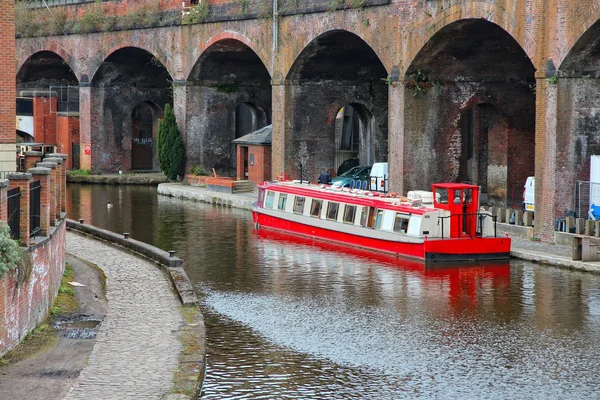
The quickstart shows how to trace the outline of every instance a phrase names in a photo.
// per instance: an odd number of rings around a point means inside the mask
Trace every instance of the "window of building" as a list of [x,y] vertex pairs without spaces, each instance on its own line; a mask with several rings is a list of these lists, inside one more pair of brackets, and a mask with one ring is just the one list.
[[399,233],[406,233],[408,228],[409,218],[409,216],[404,214],[398,213],[396,213],[393,231]]
[[312,202],[311,206],[311,210],[310,215],[314,217],[319,217],[321,213],[322,205],[322,200],[313,199]]
[[287,194],[281,194],[280,192],[278,203],[278,209],[283,211],[286,207],[287,198]]
[[301,214],[304,212],[305,198],[306,197],[296,197],[295,200],[294,205],[293,212],[297,214]]
[[266,197],[265,208],[273,208],[274,200],[275,195],[274,192],[269,191]]
[[344,223],[353,224],[356,212],[356,206],[350,205],[346,205],[344,209],[343,221]]
[[330,202],[328,203],[327,212],[327,219],[333,220],[337,220],[338,213],[339,207],[339,203],[334,202]]

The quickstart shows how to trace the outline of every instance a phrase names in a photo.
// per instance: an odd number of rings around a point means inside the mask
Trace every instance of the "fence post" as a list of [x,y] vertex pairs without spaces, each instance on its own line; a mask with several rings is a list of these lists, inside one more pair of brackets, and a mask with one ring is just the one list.
[[66,212],[66,187],[67,165],[67,161],[68,155],[61,153],[50,153],[48,156],[52,158],[58,158],[62,159],[60,170],[60,179],[59,177],[60,185],[60,207],[59,211]]
[[30,168],[34,168],[38,162],[41,162],[43,154],[41,151],[29,151],[25,152],[25,160],[24,171],[26,171],[30,169]]
[[8,223],[8,212],[7,195],[9,183],[8,179],[1,179],[0,182],[0,220]]
[[28,172],[32,174],[33,181],[40,181],[41,186],[40,191],[40,232],[41,236],[49,236],[50,218],[50,179],[51,170],[47,168],[39,167],[28,169]]
[[50,225],[55,227],[56,223],[57,217],[61,217],[57,210],[58,201],[57,200],[57,164],[53,162],[44,161],[37,164],[37,168],[38,167],[46,168],[51,170],[50,175],[50,187],[49,194],[50,198],[49,202],[50,216]]
[[20,235],[19,239],[25,244],[29,245],[30,223],[29,213],[30,209],[30,199],[29,186],[32,179],[32,175],[28,173],[12,173],[7,175],[10,182],[9,187],[12,188],[19,187],[21,193],[20,200],[20,210],[19,217]]

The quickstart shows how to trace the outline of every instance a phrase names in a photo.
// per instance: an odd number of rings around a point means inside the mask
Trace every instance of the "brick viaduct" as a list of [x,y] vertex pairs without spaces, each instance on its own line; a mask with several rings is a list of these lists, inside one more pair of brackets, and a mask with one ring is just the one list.
[[[166,103],[172,103],[187,146],[188,168],[199,163],[225,174],[236,165],[230,142],[236,135],[236,112],[245,103],[252,129],[273,123],[272,174],[299,175],[298,152],[308,151],[308,173],[312,177],[325,168],[334,168],[334,122],[340,108],[350,104],[358,116],[358,154],[363,164],[387,160],[390,164],[390,189],[398,192],[427,187],[431,182],[468,180],[482,186],[492,204],[519,204],[525,177],[536,174],[536,235],[550,240],[555,218],[573,208],[575,181],[589,179],[590,155],[600,154],[600,6],[599,0],[369,0],[365,1],[281,0],[266,16],[251,10],[271,2],[263,0],[225,2],[212,0],[212,15],[204,23],[45,37],[22,37],[17,39],[17,90],[70,84],[79,86],[81,143],[91,145],[91,155],[81,154],[81,167],[111,171],[132,169],[132,133],[138,124],[154,124]],[[180,1],[163,1],[163,7],[173,10]]]

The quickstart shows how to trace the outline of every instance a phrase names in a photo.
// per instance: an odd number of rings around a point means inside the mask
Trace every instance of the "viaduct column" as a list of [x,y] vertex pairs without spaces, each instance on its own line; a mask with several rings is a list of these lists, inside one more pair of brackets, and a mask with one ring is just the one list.
[[292,142],[292,120],[290,98],[290,93],[291,85],[283,79],[272,80],[272,142],[272,157],[271,178],[274,179],[282,173],[291,173],[290,169],[287,164],[286,153],[293,149]]
[[390,191],[404,195],[404,134],[405,120],[404,116],[405,110],[405,93],[403,81],[395,81],[388,85],[388,154],[389,176],[389,185]]
[[15,2],[11,1],[2,1],[0,4],[0,41],[2,44],[0,76],[0,171],[7,172],[14,172],[16,169],[16,158],[15,151],[16,135],[15,131],[16,109],[15,96],[16,98],[16,66],[15,57],[16,51],[15,28]]
[[187,81],[180,80],[173,82],[173,111],[186,148],[186,154],[188,154],[186,164],[186,173],[190,170],[193,164],[191,164],[189,155],[192,151],[188,143],[188,100]]
[[535,140],[535,176],[536,180],[535,201],[535,218],[534,235],[545,241],[554,241],[554,227],[556,191],[555,170],[557,151],[556,145],[557,141],[557,117],[558,113],[557,92],[557,85],[548,83],[546,71],[536,71],[536,117]]
[[92,135],[92,88],[89,83],[81,82],[79,91],[80,97],[80,169],[92,169],[92,162],[91,153],[92,149],[91,145],[92,141],[91,139]]

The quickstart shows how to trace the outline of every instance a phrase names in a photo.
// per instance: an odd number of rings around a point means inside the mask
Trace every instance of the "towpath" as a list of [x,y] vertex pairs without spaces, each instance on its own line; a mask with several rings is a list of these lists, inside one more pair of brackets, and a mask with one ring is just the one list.
[[106,277],[106,296],[108,303],[106,315],[99,328],[96,341],[87,364],[67,394],[64,400],[79,399],[93,400],[160,399],[172,391],[174,372],[177,368],[181,345],[178,336],[178,330],[184,322],[178,310],[180,304],[163,272],[155,265],[109,244],[71,233],[67,233],[67,252],[95,264],[103,270]]

